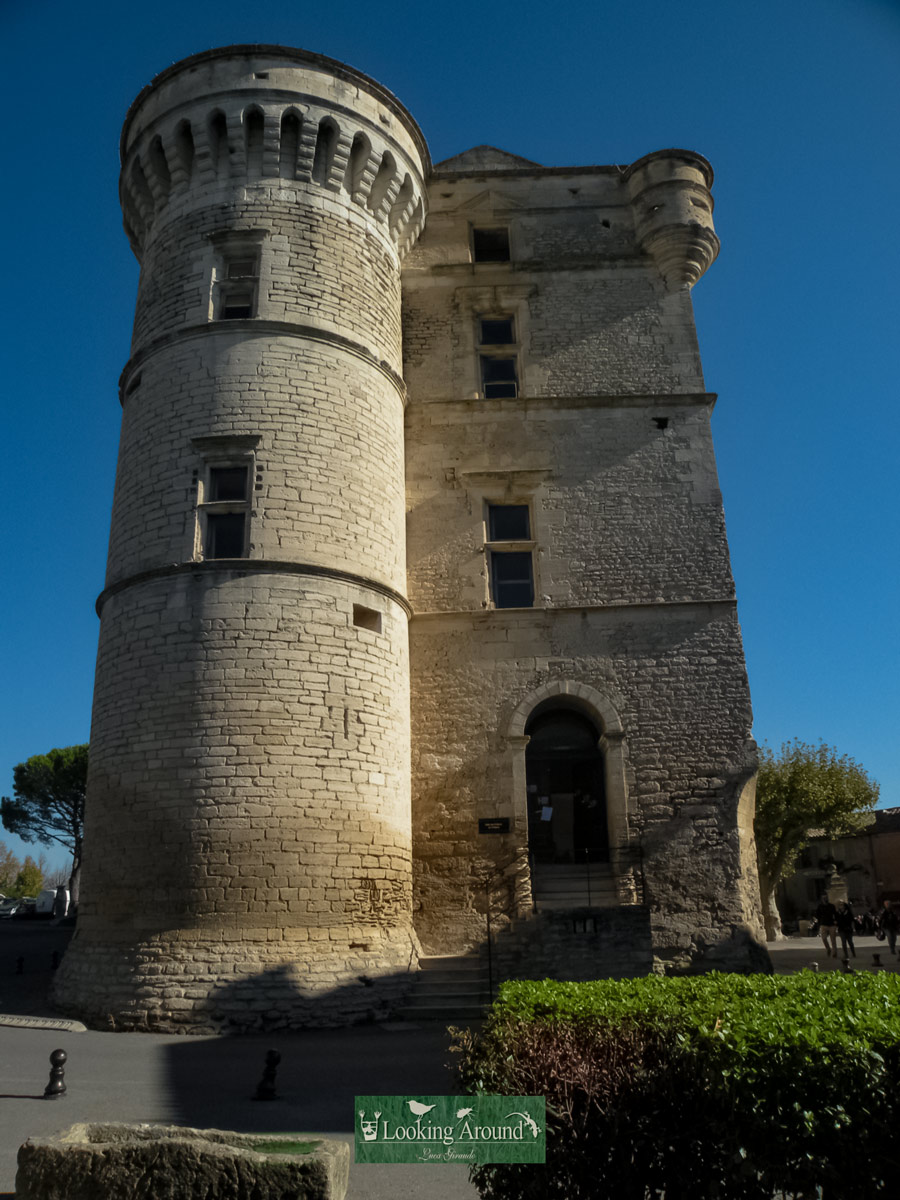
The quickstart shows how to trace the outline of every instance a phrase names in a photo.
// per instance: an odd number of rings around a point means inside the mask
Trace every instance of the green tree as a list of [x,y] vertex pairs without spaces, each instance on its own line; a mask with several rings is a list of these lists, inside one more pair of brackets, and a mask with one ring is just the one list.
[[47,754],[34,756],[14,767],[14,796],[0,798],[0,819],[4,828],[28,843],[36,841],[44,845],[55,842],[67,849],[72,856],[70,887],[72,903],[76,905],[82,853],[85,792],[88,758],[88,744],[50,750]]
[[7,897],[11,896],[17,875],[22,868],[22,864],[5,843],[0,842],[0,893]]
[[13,886],[12,895],[18,897],[26,896],[36,898],[43,887],[43,872],[40,866],[30,856],[26,856],[23,865],[16,878]]
[[793,872],[798,854],[809,841],[810,829],[820,830],[831,839],[857,832],[870,822],[869,812],[878,801],[879,787],[855,761],[824,743],[812,745],[795,740],[782,745],[778,754],[764,745],[761,749],[756,804],[755,831],[762,903],[768,941],[779,935],[780,921],[774,899],[776,887],[780,880]]

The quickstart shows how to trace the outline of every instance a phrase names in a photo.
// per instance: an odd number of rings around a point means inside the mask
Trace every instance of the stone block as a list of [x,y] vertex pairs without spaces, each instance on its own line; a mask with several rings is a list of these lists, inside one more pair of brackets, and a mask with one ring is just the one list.
[[53,1136],[28,1140],[19,1148],[15,1200],[151,1200],[242,1200],[250,1195],[256,1200],[344,1200],[349,1180],[349,1148],[345,1143],[303,1134],[253,1135],[233,1132],[140,1124],[76,1124]]

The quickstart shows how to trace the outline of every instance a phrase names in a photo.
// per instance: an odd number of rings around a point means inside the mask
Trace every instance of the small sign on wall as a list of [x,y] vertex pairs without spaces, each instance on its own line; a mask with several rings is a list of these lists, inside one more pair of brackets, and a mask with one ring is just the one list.
[[507,817],[498,817],[494,818],[478,818],[478,828],[479,834],[508,834],[510,831],[510,819]]

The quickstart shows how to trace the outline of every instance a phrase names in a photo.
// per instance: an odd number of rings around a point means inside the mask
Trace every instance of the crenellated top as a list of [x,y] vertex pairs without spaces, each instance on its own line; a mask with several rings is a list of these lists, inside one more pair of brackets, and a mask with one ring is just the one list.
[[431,163],[419,128],[399,102],[379,84],[344,64],[307,52],[272,46],[235,46],[194,56],[164,71],[138,96],[128,113],[122,135],[120,192],[127,233],[138,258],[151,227],[168,215],[198,204],[216,203],[224,192],[233,195],[236,188],[309,186],[320,189],[333,200],[364,209],[401,258],[420,234],[425,218],[424,180]]

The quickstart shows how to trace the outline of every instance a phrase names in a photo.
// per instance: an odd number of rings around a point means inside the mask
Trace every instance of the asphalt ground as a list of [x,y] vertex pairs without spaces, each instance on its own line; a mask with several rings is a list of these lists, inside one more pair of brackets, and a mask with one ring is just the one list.
[[[45,923],[0,922],[0,1198],[13,1196],[17,1148],[28,1136],[44,1136],[77,1122],[103,1121],[150,1122],[254,1132],[307,1132],[343,1139],[352,1146],[356,1095],[438,1095],[454,1093],[449,1036],[441,1025],[402,1023],[262,1036],[204,1037],[26,1028],[1,1023],[14,1015],[53,1019],[54,1014],[47,1000],[53,951],[62,952],[71,932]],[[459,1164],[385,1165],[351,1165],[348,1200],[472,1200],[478,1195],[469,1182],[467,1168]],[[842,970],[842,959],[827,956],[819,938],[792,938],[769,946],[776,972],[786,974],[818,964],[819,970]],[[884,969],[899,971],[900,959],[874,938],[857,939],[854,970],[872,970],[874,953],[880,955]],[[269,1103],[252,1100],[270,1047],[282,1053],[276,1083],[279,1099]],[[42,1097],[50,1072],[49,1056],[56,1047],[66,1050],[66,1095],[51,1101]],[[18,958],[24,958],[22,975],[17,973]]]

